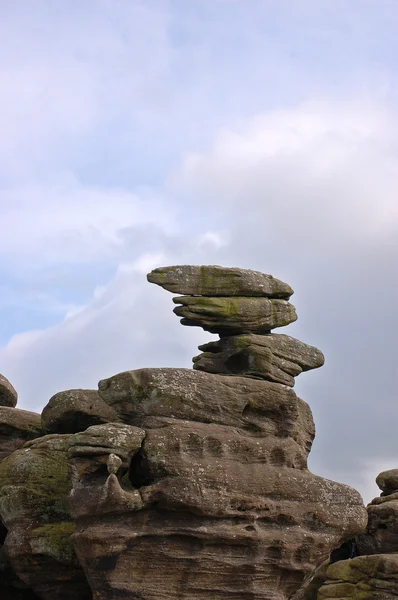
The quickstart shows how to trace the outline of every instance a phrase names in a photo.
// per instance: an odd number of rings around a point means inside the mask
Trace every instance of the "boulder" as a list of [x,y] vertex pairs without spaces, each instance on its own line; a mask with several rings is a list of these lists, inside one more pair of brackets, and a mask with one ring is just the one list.
[[371,556],[359,556],[349,560],[340,561],[329,566],[326,575],[327,579],[318,592],[318,600],[393,600],[398,597],[398,555],[379,554]]
[[0,374],[0,406],[15,407],[17,403],[18,395],[16,391],[12,385],[5,376]]
[[380,473],[376,478],[376,482],[378,486],[382,491],[384,495],[389,495],[395,492],[398,492],[398,469],[392,469]]
[[24,445],[28,441],[40,437],[43,433],[40,415],[36,413],[15,408],[0,406],[0,461],[5,457]]
[[147,275],[148,281],[158,285],[169,291],[183,295],[220,296],[234,296],[265,297],[289,299],[293,292],[292,287],[270,275],[255,271],[237,268],[230,268],[219,266],[199,266],[183,265],[157,268]]
[[260,378],[294,387],[294,378],[302,372],[321,367],[324,363],[324,356],[317,348],[310,346],[284,334],[275,334],[263,335],[250,334],[244,335],[223,337],[218,341],[208,343],[198,347],[203,353],[193,358],[193,369],[214,373]]
[[26,443],[24,447],[14,452],[0,462],[0,516],[7,530],[4,546],[13,569],[19,578],[42,600],[66,600],[72,597],[78,600],[91,600],[92,595],[73,549],[70,538],[75,529],[67,508],[67,499],[71,486],[68,474],[68,462],[69,436],[48,435]]
[[104,423],[118,421],[118,417],[114,410],[99,396],[98,391],[94,390],[75,389],[60,392],[54,395],[49,401],[42,411],[42,420],[43,428],[49,433],[76,433],[85,430],[88,426]]
[[263,298],[229,297],[181,296],[172,299],[175,304],[182,304],[174,309],[174,313],[181,318],[182,325],[199,326],[211,333],[216,333],[222,336],[249,333],[267,333],[273,329],[287,325],[298,319],[294,306],[285,300]]

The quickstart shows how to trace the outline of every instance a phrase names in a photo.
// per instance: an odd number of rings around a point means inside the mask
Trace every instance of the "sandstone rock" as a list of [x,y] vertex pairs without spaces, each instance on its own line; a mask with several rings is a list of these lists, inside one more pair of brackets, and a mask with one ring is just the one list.
[[0,374],[0,406],[15,407],[17,403],[18,396],[16,391],[7,378]]
[[318,592],[318,600],[333,600],[337,599],[352,600],[392,600],[398,597],[398,555],[391,555],[380,554],[371,556],[360,556],[350,560],[340,561],[331,565],[327,571],[327,579]]
[[171,292],[186,295],[217,296],[262,296],[287,299],[294,293],[289,285],[269,275],[255,271],[236,268],[229,268],[218,266],[198,266],[182,265],[157,268],[147,275],[148,281],[156,284]]
[[68,477],[67,458],[69,436],[49,435],[29,442],[23,447],[4,459],[0,464],[0,516],[8,531],[4,546],[14,571],[25,584],[32,588],[41,600],[66,600],[72,597],[78,600],[91,600],[92,596],[71,544],[70,537],[76,527],[69,516],[66,504],[71,485]]
[[356,541],[360,555],[398,553],[398,498],[378,504],[371,503],[367,508],[368,514],[368,523],[366,533],[357,537]]
[[76,389],[59,392],[52,397],[42,411],[42,423],[45,430],[50,433],[76,433],[80,431],[84,431],[87,427],[101,423],[114,422],[118,421],[117,413],[105,402],[101,398],[96,390],[90,390]]
[[327,570],[330,564],[328,559],[315,569],[315,571],[304,582],[301,588],[292,596],[290,600],[318,600],[318,592],[320,588],[324,583],[326,579]]
[[41,425],[41,419],[39,414],[15,408],[0,406],[0,460],[7,456],[22,446],[28,441],[34,439],[44,434]]
[[388,495],[398,491],[398,469],[392,469],[380,473],[376,478],[376,482],[378,486],[382,491],[384,495]]
[[204,352],[193,358],[193,369],[214,373],[260,378],[290,386],[294,386],[294,377],[305,371],[319,367],[324,364],[324,356],[318,349],[303,343],[289,336],[281,334],[260,335],[250,334],[222,338],[218,341],[207,343],[198,348]]
[[[99,445],[102,449],[98,455],[88,430],[70,438],[70,460],[77,474],[70,500],[71,511],[78,524],[72,540],[97,600],[126,600],[133,597],[151,600],[179,598],[183,600],[270,599],[287,600],[319,563],[326,559],[331,549],[365,528],[366,513],[359,494],[350,488],[313,475],[306,470],[306,460],[313,436],[313,424],[309,408],[288,387],[259,380],[215,375],[182,369],[143,369],[117,375],[99,383],[100,394],[131,427],[131,443],[128,461],[117,449],[119,444]],[[122,471],[130,461],[127,477]]]
[[284,326],[295,321],[297,317],[294,306],[284,300],[261,298],[229,297],[180,296],[172,299],[174,303],[183,305],[175,308],[174,313],[182,318],[181,324],[191,326],[199,326],[212,333],[217,333],[221,336],[230,335],[238,335],[244,333],[266,333],[275,328]]
[[[141,429],[123,424],[117,423],[90,427],[84,432],[72,436],[69,441],[69,453],[71,474],[74,485],[69,502],[71,514],[78,521],[86,518],[91,520],[99,514],[104,517],[142,508],[141,495],[137,491],[133,491],[127,477],[124,482],[127,487],[129,494],[125,493],[118,483],[117,475],[121,480],[127,472],[132,458],[141,447],[146,432]],[[74,536],[76,549],[78,545]]]
[[147,417],[171,417],[177,419],[230,426],[237,428],[244,434],[248,435],[290,437],[308,452],[311,446],[314,435],[314,426],[311,412],[307,404],[296,396],[294,391],[284,386],[264,381],[246,378],[219,376],[189,369],[153,368],[124,372],[99,382],[99,394],[109,405],[113,407],[124,422],[146,429]]

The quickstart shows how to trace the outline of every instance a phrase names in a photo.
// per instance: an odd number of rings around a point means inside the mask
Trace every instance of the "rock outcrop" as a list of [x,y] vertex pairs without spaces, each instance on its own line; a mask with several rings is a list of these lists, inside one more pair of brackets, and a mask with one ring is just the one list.
[[326,580],[319,590],[318,595],[318,600],[327,600],[336,598],[358,600],[393,600],[398,598],[398,469],[393,469],[379,474],[376,481],[382,493],[367,506],[368,522],[365,533],[356,537],[355,542],[357,556],[351,560],[343,560],[331,565],[326,572]]
[[43,600],[66,600],[72,597],[78,600],[90,600],[92,596],[84,575],[76,557],[70,538],[75,528],[67,507],[67,499],[71,489],[71,483],[68,474],[68,461],[69,437],[56,434],[42,437],[26,443],[24,447],[4,458],[0,464],[0,514],[7,531],[4,547],[10,562],[17,576]]
[[318,477],[307,470],[307,459],[315,433],[311,410],[293,391],[294,378],[304,371],[322,366],[324,359],[321,351],[283,334],[270,334],[271,330],[294,321],[298,316],[288,300],[294,291],[288,285],[268,275],[239,269],[183,266],[157,269],[148,275],[148,280],[184,297],[175,299],[183,324],[196,325],[220,334],[220,340],[201,346],[202,354],[194,358],[194,369],[147,368],[124,372],[99,382],[98,390],[71,390],[54,395],[42,413],[41,428],[50,434],[28,442],[0,462],[0,514],[7,531],[4,547],[16,575],[42,599],[74,597],[78,600],[173,600],[289,600],[328,557],[331,550],[365,530],[367,515],[358,492],[347,486]]
[[18,396],[16,391],[12,385],[7,378],[0,374],[0,406],[15,407],[17,403]]

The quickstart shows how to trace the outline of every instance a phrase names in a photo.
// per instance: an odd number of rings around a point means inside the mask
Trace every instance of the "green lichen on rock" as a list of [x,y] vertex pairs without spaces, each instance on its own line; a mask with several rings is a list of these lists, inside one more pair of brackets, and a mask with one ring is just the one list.
[[71,535],[75,532],[76,526],[72,521],[62,521],[61,522],[49,523],[36,528],[31,531],[31,546],[33,551],[37,553],[43,553],[49,555],[62,562],[76,562],[77,560],[70,538]]

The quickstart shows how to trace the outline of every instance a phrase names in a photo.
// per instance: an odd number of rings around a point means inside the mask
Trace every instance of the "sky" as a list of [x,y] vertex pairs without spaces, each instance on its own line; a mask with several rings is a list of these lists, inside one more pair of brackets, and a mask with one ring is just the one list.
[[176,264],[219,264],[259,270],[288,282],[296,292],[292,299],[300,319],[280,331],[320,348],[326,356],[325,367],[299,376],[295,390],[312,408],[318,433],[309,459],[312,472],[356,487],[368,502],[378,492],[373,480],[381,470],[398,466],[396,372],[398,325],[398,121],[398,14],[396,0],[68,0],[36,0],[34,10],[29,0],[1,4],[0,39],[0,370],[20,393],[18,407],[39,412],[56,391],[73,388],[96,388],[98,381],[121,371],[144,367],[190,367],[198,345],[213,337],[197,328],[182,327],[173,313],[172,294],[146,282],[146,273],[155,267]]

